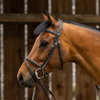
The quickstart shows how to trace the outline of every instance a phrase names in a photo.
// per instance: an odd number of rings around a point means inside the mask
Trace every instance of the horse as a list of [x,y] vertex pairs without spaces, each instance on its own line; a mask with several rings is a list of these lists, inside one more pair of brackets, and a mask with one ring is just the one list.
[[32,87],[35,82],[37,82],[41,85],[39,81],[40,80],[42,79],[43,80],[49,73],[58,68],[61,69],[63,68],[63,64],[64,64],[67,62],[74,62],[82,67],[95,82],[100,86],[100,78],[99,80],[100,74],[100,43],[99,45],[100,39],[100,30],[92,27],[77,23],[69,21],[61,21],[63,20],[53,18],[50,14],[47,14],[47,16],[43,14],[42,13],[44,20],[41,24],[38,25],[34,31],[34,34],[39,34],[33,46],[31,51],[28,56],[24,61],[19,70],[17,76],[17,78],[21,86],[26,87]]

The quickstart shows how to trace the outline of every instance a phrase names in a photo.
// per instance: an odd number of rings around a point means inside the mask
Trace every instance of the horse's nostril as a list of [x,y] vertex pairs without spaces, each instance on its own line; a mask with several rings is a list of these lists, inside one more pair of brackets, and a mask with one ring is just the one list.
[[21,73],[19,76],[19,81],[18,79],[19,83],[21,83],[23,82],[23,75]]

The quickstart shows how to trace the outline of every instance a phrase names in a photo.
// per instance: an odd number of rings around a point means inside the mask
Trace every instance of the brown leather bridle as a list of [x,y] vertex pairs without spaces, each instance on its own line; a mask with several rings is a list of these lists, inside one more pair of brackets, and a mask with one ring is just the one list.
[[[50,99],[47,94],[45,89],[39,80],[41,79],[46,86],[49,92],[53,97],[55,100],[56,100],[56,99],[53,94],[49,89],[49,87],[46,83],[43,78],[47,76],[46,71],[45,73],[44,69],[48,63],[50,59],[53,54],[54,51],[57,46],[58,46],[59,53],[60,57],[59,55],[61,62],[61,67],[59,69],[61,70],[63,67],[63,60],[62,56],[61,47],[59,39],[61,33],[63,22],[63,21],[59,19],[60,24],[59,28],[57,32],[51,31],[53,30],[46,29],[46,32],[48,32],[56,36],[55,37],[55,38],[51,47],[45,61],[41,67],[38,63],[31,59],[27,57],[24,59],[25,62],[32,77],[34,81],[38,82],[42,88],[43,91],[49,100],[50,100]],[[37,68],[34,72],[32,71],[30,66],[27,61],[28,61],[36,66]],[[38,75],[38,71],[41,71],[42,72],[42,76],[40,78]]]

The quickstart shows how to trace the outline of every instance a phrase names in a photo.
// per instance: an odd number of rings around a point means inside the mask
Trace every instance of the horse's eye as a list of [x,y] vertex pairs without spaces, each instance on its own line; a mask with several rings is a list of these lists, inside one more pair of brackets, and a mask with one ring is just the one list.
[[48,44],[48,42],[44,41],[43,40],[40,44],[40,47],[46,47]]

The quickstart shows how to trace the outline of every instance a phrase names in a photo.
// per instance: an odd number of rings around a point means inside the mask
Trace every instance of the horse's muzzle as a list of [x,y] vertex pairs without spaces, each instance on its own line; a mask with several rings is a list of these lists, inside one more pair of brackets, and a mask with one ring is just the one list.
[[33,83],[36,81],[30,76],[29,76],[28,80],[25,81],[24,78],[23,74],[19,74],[18,78],[17,76],[19,84],[23,87],[33,87]]

